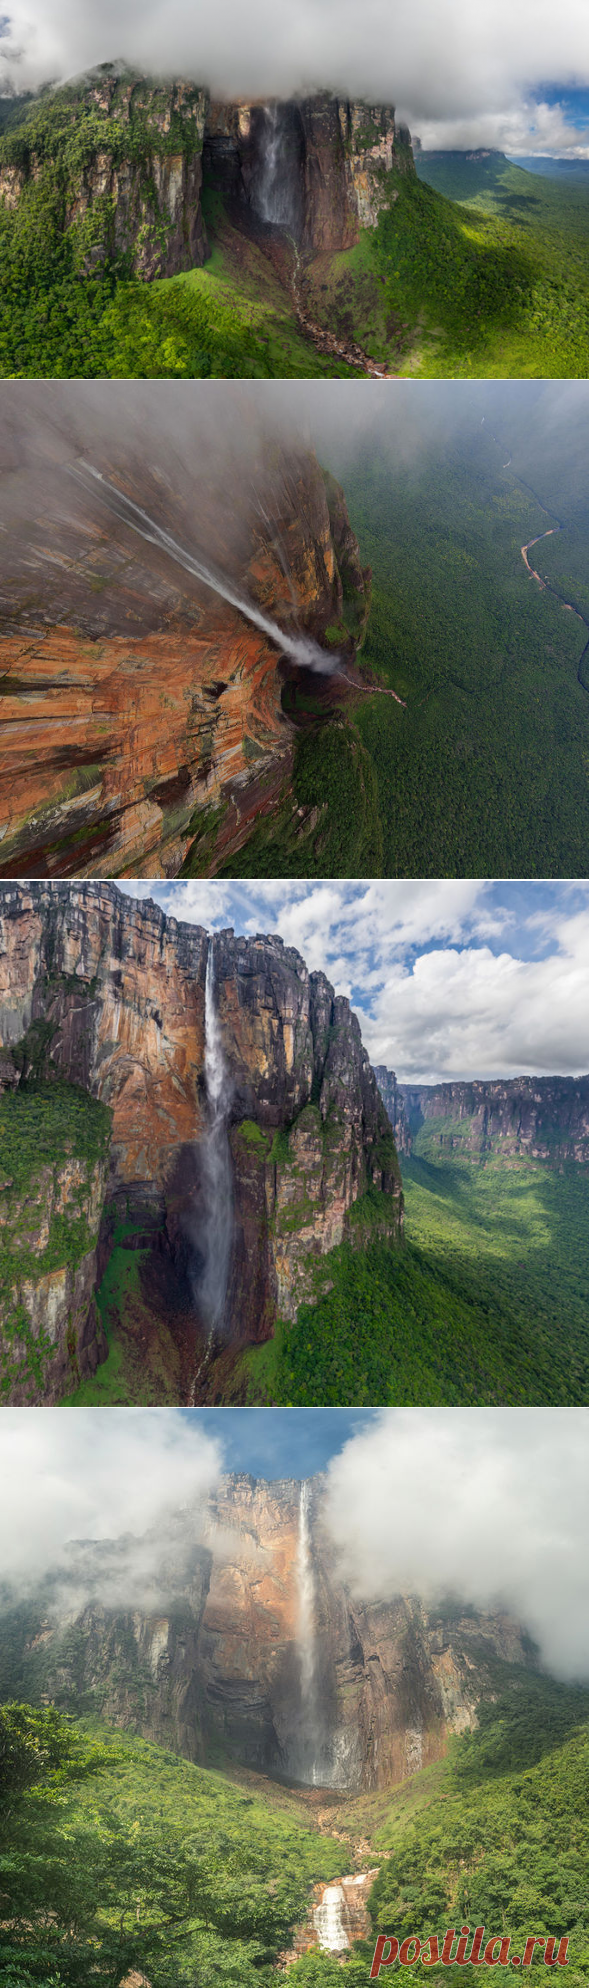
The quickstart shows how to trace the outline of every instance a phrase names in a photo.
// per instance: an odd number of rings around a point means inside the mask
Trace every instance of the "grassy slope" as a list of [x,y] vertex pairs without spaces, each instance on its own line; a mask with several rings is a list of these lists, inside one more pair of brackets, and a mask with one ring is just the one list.
[[[346,472],[346,498],[363,557],[373,567],[373,606],[364,655],[367,663],[407,701],[407,711],[382,698],[364,701],[357,715],[358,728],[376,766],[384,840],[384,873],[392,876],[585,875],[589,842],[589,698],[576,679],[586,633],[582,625],[526,575],[519,547],[553,521],[504,465],[508,454],[473,422],[473,438],[432,449],[408,466],[388,451],[359,459]],[[578,596],[589,594],[583,517],[542,546],[542,571],[573,567]]]
[[539,1680],[536,1691],[522,1678],[520,1718],[513,1715],[514,1686],[495,1707],[485,1706],[486,1719],[472,1739],[457,1745],[434,1793],[426,1787],[424,1803],[407,1819],[401,1790],[376,1838],[377,1847],[392,1852],[391,1861],[383,1863],[370,1900],[376,1930],[391,1930],[400,1938],[462,1922],[485,1925],[489,1933],[511,1931],[514,1951],[521,1954],[527,1933],[572,1935],[568,1980],[583,1981],[589,1929],[584,1875],[589,1848],[586,1795],[589,1760],[589,1729],[581,1695]]
[[416,1157],[402,1165],[406,1204],[406,1249],[397,1252],[377,1240],[360,1253],[343,1246],[323,1262],[322,1275],[333,1286],[313,1305],[301,1305],[295,1324],[282,1324],[273,1340],[244,1354],[240,1372],[247,1377],[247,1399],[296,1404],[396,1404],[571,1403],[589,1401],[589,1249],[587,1243],[588,1178],[582,1169],[569,1168],[561,1175],[540,1163],[508,1165],[496,1159],[483,1166],[447,1154],[435,1161],[423,1131],[416,1142]]
[[[448,243],[452,241],[461,216],[464,241],[484,258],[484,242],[490,258],[504,256],[504,278],[511,261],[512,277],[508,277],[508,294],[496,314],[482,299],[472,310],[470,340],[454,337],[451,309],[443,308],[444,336],[435,362],[426,359],[421,369],[433,375],[495,377],[585,377],[589,350],[589,186],[539,177],[499,157],[470,161],[460,154],[417,160],[422,186],[448,203]],[[436,267],[429,272],[437,287],[443,295],[443,272]],[[456,247],[450,257],[456,264]]]

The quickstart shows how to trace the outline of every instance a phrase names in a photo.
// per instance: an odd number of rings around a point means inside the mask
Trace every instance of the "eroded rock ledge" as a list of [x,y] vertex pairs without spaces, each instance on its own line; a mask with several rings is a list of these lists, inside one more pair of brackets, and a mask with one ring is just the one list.
[[[295,727],[281,707],[286,674],[280,646],[156,547],[145,543],[70,478],[70,468],[82,446],[77,435],[55,444],[55,460],[36,454],[24,429],[0,490],[0,582],[3,598],[0,662],[4,744],[0,751],[0,874],[7,876],[176,876],[191,851],[199,874],[213,874],[247,841],[256,820],[273,812],[292,770]],[[334,643],[349,672],[367,624],[371,573],[363,568],[341,490],[308,450],[276,442],[260,454],[255,431],[248,458],[246,406],[243,446],[228,463],[226,431],[203,473],[197,449],[189,479],[161,434],[149,449],[118,448],[105,422],[90,442],[93,464],[188,549],[209,561],[285,632],[311,634],[332,661]],[[313,677],[328,714],[333,695],[341,702],[354,695],[348,680]],[[34,412],[34,389],[24,389]]]

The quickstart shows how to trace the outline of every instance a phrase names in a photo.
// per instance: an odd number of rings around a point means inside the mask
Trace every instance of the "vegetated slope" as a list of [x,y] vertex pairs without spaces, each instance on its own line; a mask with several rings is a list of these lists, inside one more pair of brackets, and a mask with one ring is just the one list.
[[[472,432],[417,453],[411,465],[395,458],[393,447],[364,449],[346,471],[346,493],[352,522],[373,571],[373,605],[362,662],[406,700],[406,710],[381,697],[361,700],[356,723],[376,769],[384,840],[383,871],[388,876],[585,875],[589,842],[589,698],[577,675],[588,631],[560,600],[587,601],[587,562],[582,495],[576,488],[573,506],[559,512],[567,527],[534,550],[542,571],[554,572],[558,600],[526,573],[520,547],[558,522],[548,505],[550,451],[537,498],[523,480],[538,466],[518,423],[514,465],[508,468],[510,413],[502,404],[497,442],[473,406]],[[557,508],[562,501],[563,462],[556,460]]]
[[461,370],[472,374],[478,369],[471,363],[478,344],[480,375],[566,377],[568,368],[573,376],[586,374],[589,343],[589,185],[541,178],[509,162],[501,152],[484,155],[458,153],[416,154],[416,166],[424,190],[439,197],[455,216],[460,209],[466,234],[476,240],[481,223],[493,228],[513,259],[503,326],[493,325],[483,300],[472,351]]
[[406,1210],[406,1248],[397,1256],[376,1239],[361,1255],[342,1246],[328,1261],[331,1288],[300,1308],[295,1323],[279,1328],[275,1340],[248,1353],[241,1365],[248,1375],[248,1399],[311,1404],[430,1403],[435,1405],[501,1403],[577,1403],[589,1400],[589,1250],[587,1244],[588,1183],[585,1169],[572,1166],[555,1173],[544,1163],[520,1162],[509,1166],[498,1158],[481,1165],[439,1149],[439,1123],[435,1134],[424,1126],[415,1139],[413,1156],[402,1165]]
[[[391,188],[375,227],[363,228],[356,246],[335,253],[307,251],[298,263],[282,230],[252,236],[205,175],[203,213],[212,254],[181,255],[168,275],[159,274],[156,250],[166,248],[167,217],[153,197],[153,129],[159,115],[157,168],[175,158],[199,175],[206,93],[186,84],[173,87],[198,97],[198,128],[189,145],[177,104],[169,123],[155,85],[146,84],[132,131],[124,116],[107,119],[97,86],[91,94],[73,86],[14,107],[6,119],[0,149],[6,196],[0,204],[0,373],[5,376],[80,377],[350,377],[373,369],[433,376],[586,376],[589,344],[588,195],[583,187],[533,181],[548,193],[528,196],[529,174],[504,166],[527,191],[488,201],[473,195],[467,210],[409,172],[390,174]],[[153,281],[143,281],[135,268],[134,242],[113,232],[111,179],[120,169],[137,182],[141,227],[153,248]],[[106,163],[104,189],[91,204],[79,200],[79,188],[100,150]],[[196,227],[199,185],[185,201],[186,232]],[[18,199],[13,180],[25,161],[35,164]]]
[[[96,1249],[106,1179],[111,1126],[110,1109],[67,1081],[33,1082],[27,1090],[0,1094],[0,1142],[2,1157],[0,1188],[0,1307],[2,1342],[0,1396],[43,1387],[48,1401],[80,1379],[80,1363],[92,1372],[106,1351],[92,1295],[96,1276]],[[32,1029],[42,1054],[44,1030],[42,1022]]]
[[[312,1882],[369,1866],[380,1867],[368,1901],[374,1938],[352,1946],[344,1966],[349,1988],[364,1988],[377,1931],[401,1938],[442,1934],[453,1924],[484,1924],[488,1935],[510,1931],[513,1951],[521,1954],[527,1934],[570,1936],[568,1980],[580,1988],[585,1978],[588,1927],[586,1873],[589,1849],[586,1794],[589,1745],[588,1690],[527,1672],[511,1673],[497,1661],[493,1695],[478,1706],[478,1729],[454,1743],[449,1760],[410,1776],[390,1792],[353,1799],[297,1792],[245,1774],[230,1781],[152,1745],[92,1721],[64,1720],[52,1709],[4,1706],[0,1714],[2,1745],[0,1824],[0,1882],[3,1898],[0,1973],[10,1988],[84,1988],[89,1975],[105,1988],[132,1969],[145,1970],[152,1988],[172,1988],[198,1979],[204,1988],[281,1979],[279,1955],[308,1911]],[[341,1960],[314,1948],[288,1970],[295,1988],[342,1982]],[[532,1965],[544,1965],[540,1948]]]
[[303,1805],[264,1788],[262,1796],[132,1736],[116,1734],[105,1725],[63,1719],[54,1710],[0,1709],[0,1892],[3,1922],[0,1928],[0,1979],[12,1988],[87,1988],[88,1980],[110,1988],[134,1969],[146,1972],[152,1988],[173,1988],[199,1980],[204,1988],[269,1980],[295,1921],[304,1915],[311,1881],[335,1875],[341,1864],[341,1844],[306,1827]]
[[[583,1981],[589,1927],[585,1878],[589,1840],[586,1797],[589,1756],[588,1693],[579,1688],[553,1685],[547,1678],[498,1690],[497,1700],[479,1706],[479,1729],[456,1744],[451,1761],[432,1800],[404,1821],[402,1800],[395,1801],[377,1843],[392,1850],[390,1862],[383,1863],[370,1900],[375,1928],[393,1932],[400,1939],[413,1932],[455,1924],[485,1925],[488,1935],[510,1931],[513,1952],[521,1955],[527,1934],[571,1936],[568,1979]],[[541,1949],[535,1965],[543,1966]]]

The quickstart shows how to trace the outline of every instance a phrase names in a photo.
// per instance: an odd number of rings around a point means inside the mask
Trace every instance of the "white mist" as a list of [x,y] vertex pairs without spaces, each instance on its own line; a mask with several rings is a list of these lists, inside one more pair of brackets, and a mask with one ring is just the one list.
[[332,675],[339,669],[338,655],[329,656],[310,636],[285,634],[276,622],[256,608],[247,598],[221,576],[188,553],[185,549],[91,465],[82,462],[69,472],[87,488],[86,477],[90,476],[99,487],[98,493],[109,510],[117,516],[148,543],[155,544],[177,563],[235,608],[256,627],[270,638],[290,660],[317,673]]

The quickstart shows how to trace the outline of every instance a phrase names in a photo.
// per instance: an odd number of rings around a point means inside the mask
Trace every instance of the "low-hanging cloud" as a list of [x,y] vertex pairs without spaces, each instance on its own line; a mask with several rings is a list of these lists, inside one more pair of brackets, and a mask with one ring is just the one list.
[[196,11],[184,0],[171,0],[165,9],[155,0],[70,0],[13,0],[0,44],[2,67],[16,88],[31,87],[52,78],[62,80],[94,65],[120,58],[151,73],[186,74],[223,96],[284,94],[319,86],[378,101],[390,101],[429,144],[509,144],[512,149],[587,151],[587,133],[568,125],[559,105],[542,99],[542,79],[563,87],[589,79],[589,16],[583,0],[566,0],[558,10],[547,0],[525,0],[515,9],[509,0],[481,0],[475,9],[462,0],[419,0],[410,8],[391,9],[385,0],[369,0],[361,10],[354,0],[285,0],[278,10],[271,0],[251,0],[247,10],[230,0],[215,9]]
[[383,1411],[376,1424],[352,1437],[329,1465],[325,1510],[328,1526],[337,1550],[340,1571],[357,1597],[370,1603],[408,1592],[434,1602],[450,1594],[479,1609],[507,1609],[537,1641],[545,1665],[559,1677],[589,1678],[589,1564],[585,1545],[589,1512],[589,1451],[586,1409],[471,1409],[462,1410],[419,1409]]
[[[151,1605],[175,1574],[175,1556],[186,1566],[192,1544],[206,1537],[209,1519],[208,1502],[222,1471],[222,1443],[172,1410],[92,1409],[3,1409],[0,1432],[0,1579],[19,1594],[31,1593],[48,1572],[62,1579],[72,1609],[80,1608],[91,1593],[113,1606]],[[177,1514],[189,1512],[186,1544],[178,1544]]]

